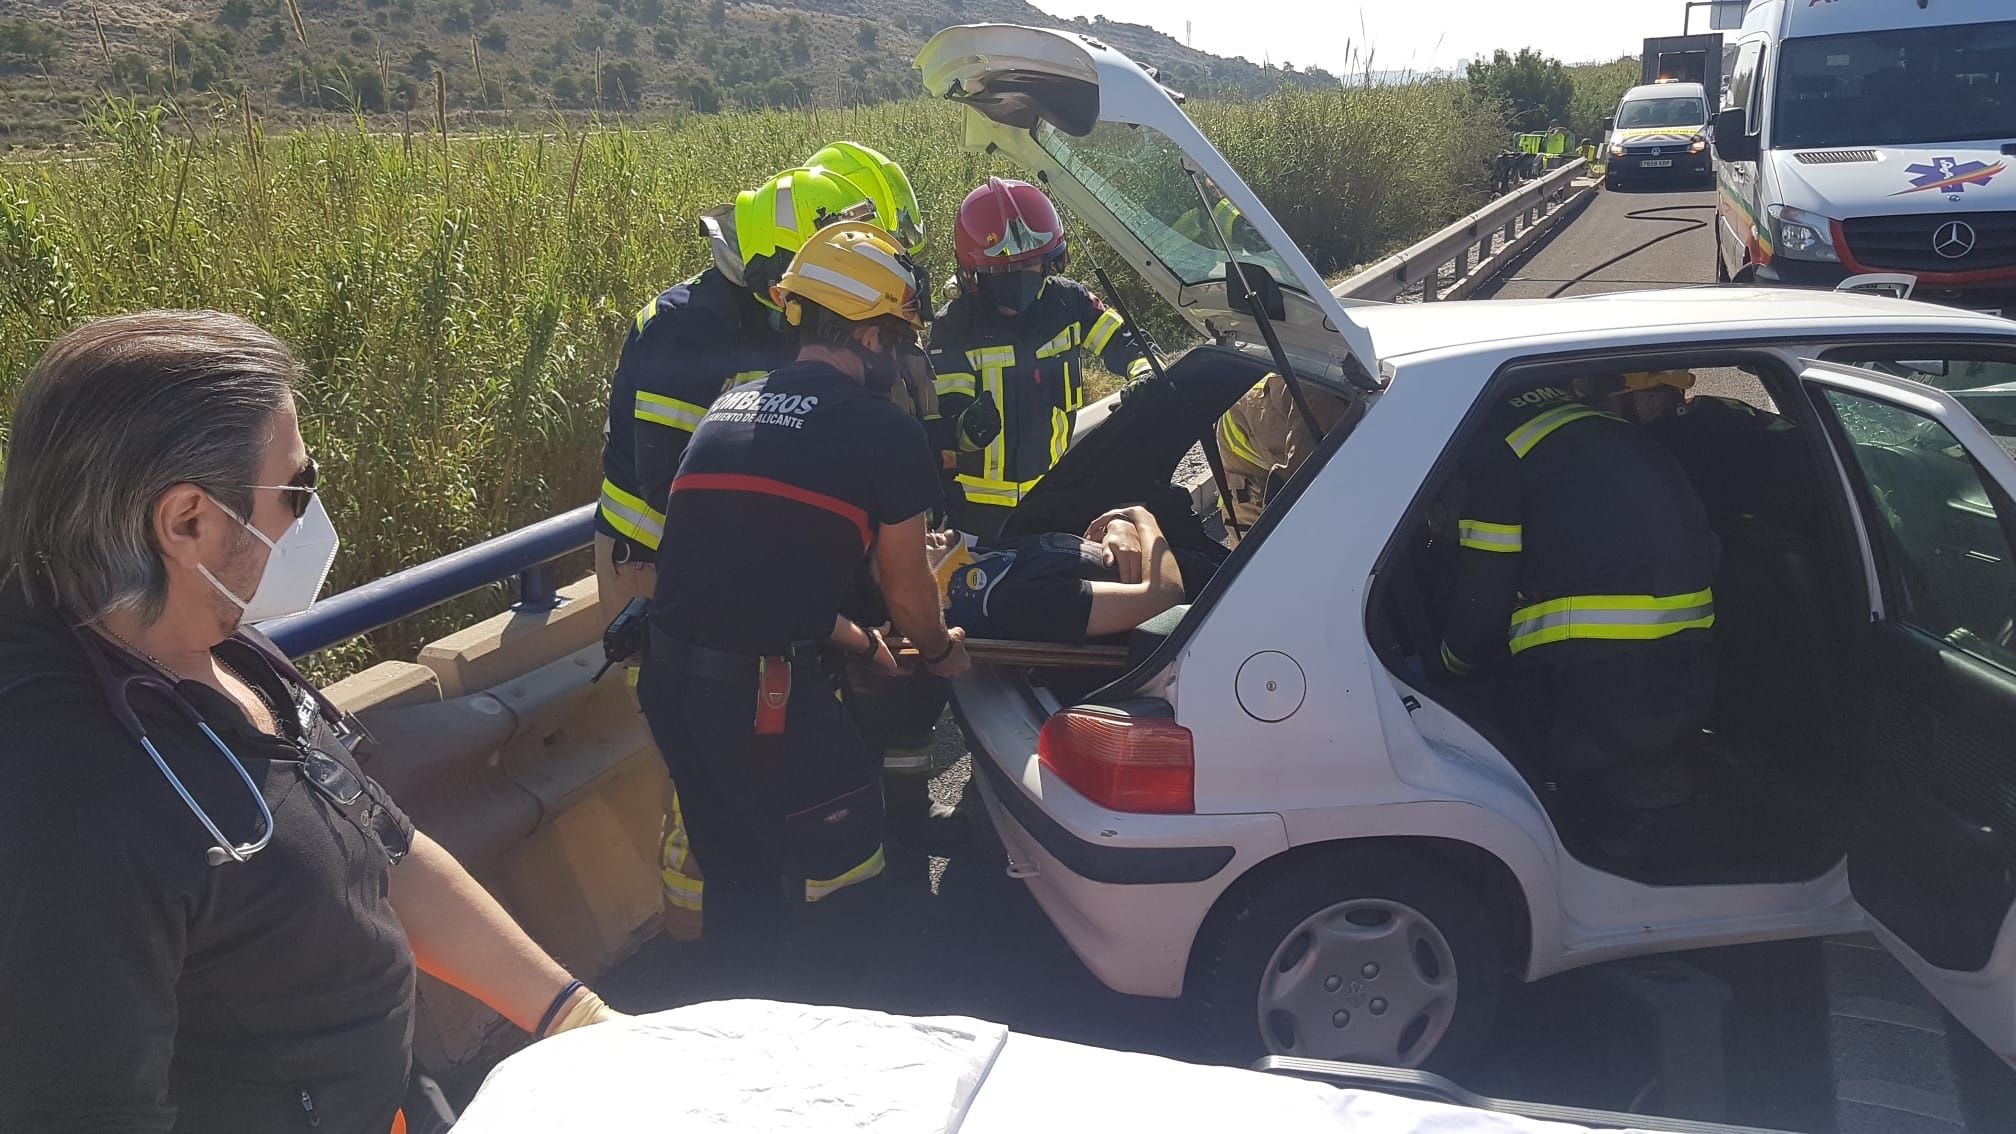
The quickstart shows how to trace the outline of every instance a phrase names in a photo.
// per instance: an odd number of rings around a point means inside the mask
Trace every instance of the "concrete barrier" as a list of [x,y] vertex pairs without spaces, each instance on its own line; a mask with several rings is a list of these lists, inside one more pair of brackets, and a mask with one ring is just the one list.
[[[562,604],[551,612],[502,614],[427,645],[414,663],[388,661],[344,680],[327,690],[339,706],[358,714],[372,734],[365,765],[425,832],[455,854],[541,944],[578,976],[593,981],[656,930],[660,903],[657,858],[666,774],[619,670],[592,686],[588,680],[600,664],[599,635],[605,623],[591,577],[562,589]],[[523,1037],[472,998],[423,976],[415,1044],[421,1065],[439,1074]]]

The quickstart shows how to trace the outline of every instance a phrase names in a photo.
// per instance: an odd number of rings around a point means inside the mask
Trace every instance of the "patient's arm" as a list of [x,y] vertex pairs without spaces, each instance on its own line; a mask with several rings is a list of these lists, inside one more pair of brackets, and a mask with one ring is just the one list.
[[[1184,601],[1183,581],[1172,551],[1158,524],[1146,509],[1135,507],[1102,516],[1088,531],[1087,539],[1099,538],[1121,575],[1121,582],[1096,581],[1090,584],[1092,600],[1086,635],[1096,637],[1127,631]],[[1132,570],[1122,564],[1124,560],[1135,564]]]

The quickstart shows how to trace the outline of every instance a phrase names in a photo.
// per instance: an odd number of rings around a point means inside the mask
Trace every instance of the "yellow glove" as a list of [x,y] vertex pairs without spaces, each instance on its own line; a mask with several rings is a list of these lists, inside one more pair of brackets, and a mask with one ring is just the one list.
[[627,1015],[613,1010],[594,991],[584,988],[573,1002],[552,1024],[546,1032],[547,1037],[555,1035],[577,1028],[614,1020],[629,1019]]

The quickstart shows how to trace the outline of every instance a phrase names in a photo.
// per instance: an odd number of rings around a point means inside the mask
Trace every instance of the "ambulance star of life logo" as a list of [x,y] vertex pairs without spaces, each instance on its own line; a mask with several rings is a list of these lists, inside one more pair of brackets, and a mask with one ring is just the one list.
[[1927,163],[1909,165],[1905,171],[1912,176],[1912,187],[1890,195],[1906,195],[1930,191],[1961,195],[1969,186],[1983,187],[2007,169],[2007,163],[1999,161],[1992,165],[1977,160],[1963,163],[1952,157],[1938,157]]

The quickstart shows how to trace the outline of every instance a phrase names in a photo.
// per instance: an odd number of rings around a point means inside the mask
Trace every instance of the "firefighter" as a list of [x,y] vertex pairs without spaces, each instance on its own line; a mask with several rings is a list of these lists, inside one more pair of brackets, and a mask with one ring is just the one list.
[[[895,628],[916,645],[929,672],[951,678],[969,667],[959,633],[946,629],[925,553],[926,524],[939,496],[937,471],[922,425],[886,398],[923,326],[915,267],[893,239],[872,226],[845,223],[814,232],[773,288],[773,300],[801,339],[796,361],[721,397],[701,415],[669,492],[659,572],[639,690],[649,726],[676,783],[691,850],[707,880],[702,949],[717,971],[761,992],[772,976],[787,922],[802,924],[829,956],[870,956],[884,856],[880,762],[851,721],[827,667],[835,650],[872,659],[887,673],[896,667],[880,635],[838,616],[863,563],[873,562]],[[793,918],[792,908],[816,895],[815,912]]]
[[[1668,816],[1683,816],[1694,791],[1681,743],[1706,723],[1714,692],[1712,583],[1719,549],[1701,501],[1678,462],[1639,425],[1582,400],[1570,383],[1525,390],[1505,400],[1462,459],[1467,498],[1460,507],[1458,569],[1440,654],[1444,668],[1461,678],[1508,666],[1521,718],[1524,757],[1563,804],[1564,831],[1613,858],[1658,857],[1674,849]],[[1614,381],[1580,393],[1625,411],[1661,382],[1643,381],[1625,391]]]
[[967,195],[958,210],[955,237],[959,293],[938,316],[931,335],[930,357],[941,417],[934,432],[957,486],[948,505],[954,527],[988,539],[998,534],[1009,513],[1061,457],[1084,399],[1084,355],[1095,355],[1109,371],[1137,380],[1149,372],[1144,341],[1084,285],[1060,275],[1070,259],[1061,218],[1047,196],[1030,183],[993,178]]
[[[900,218],[917,216],[916,201],[901,170],[868,148],[838,142],[821,151],[861,169],[880,161],[870,191],[843,175],[819,166],[786,170],[701,220],[716,265],[655,297],[636,314],[613,377],[603,456],[604,480],[596,519],[595,558],[601,606],[612,615],[631,599],[653,594],[663,502],[693,428],[709,404],[727,388],[754,380],[795,356],[794,340],[769,302],[768,288],[812,231],[836,218],[868,213],[913,230],[920,246],[923,230]],[[702,885],[693,871],[677,800],[668,792],[662,859],[668,933],[685,940],[697,934]]]
[[[1286,383],[1279,375],[1269,373],[1220,418],[1216,431],[1232,498],[1230,508],[1239,536],[1254,524],[1274,492],[1294,476],[1315,450],[1315,436],[1296,408]],[[1348,428],[1355,420],[1356,403],[1342,396],[1305,383],[1301,389],[1319,428],[1326,435],[1339,428]]]

